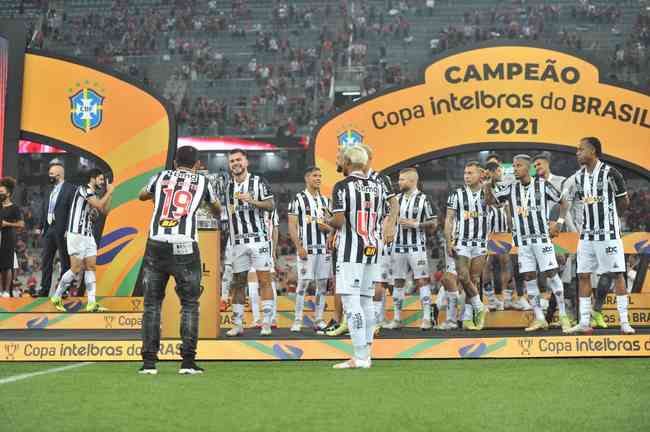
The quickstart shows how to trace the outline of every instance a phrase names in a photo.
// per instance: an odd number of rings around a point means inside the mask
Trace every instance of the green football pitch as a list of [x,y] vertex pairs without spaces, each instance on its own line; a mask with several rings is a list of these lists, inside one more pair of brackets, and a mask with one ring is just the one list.
[[540,360],[375,361],[371,370],[331,370],[332,362],[203,362],[206,373],[199,376],[181,376],[177,374],[178,363],[160,362],[158,376],[141,376],[136,374],[138,363],[91,363],[87,364],[41,363],[0,364],[0,431],[288,431],[326,432],[331,431],[578,431],[646,431],[650,426],[650,361],[646,359],[555,359]]

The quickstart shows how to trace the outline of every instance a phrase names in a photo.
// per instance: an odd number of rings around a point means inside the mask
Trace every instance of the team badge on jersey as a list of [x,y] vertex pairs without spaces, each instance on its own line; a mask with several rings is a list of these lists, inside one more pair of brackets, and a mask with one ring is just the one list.
[[71,121],[74,126],[86,133],[100,126],[103,119],[103,105],[104,97],[94,90],[90,88],[83,88],[69,98],[71,107]]

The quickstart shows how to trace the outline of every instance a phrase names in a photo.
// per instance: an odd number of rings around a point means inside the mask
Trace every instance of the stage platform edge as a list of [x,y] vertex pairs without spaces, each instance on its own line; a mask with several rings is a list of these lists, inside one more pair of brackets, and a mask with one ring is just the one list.
[[[497,359],[502,358],[519,359],[542,358],[609,357],[650,357],[650,332],[633,335],[622,335],[612,331],[605,334],[573,336],[555,334],[517,335],[505,335],[450,337],[409,338],[403,339],[385,338],[376,340],[373,346],[373,359]],[[219,360],[223,361],[244,360],[267,361],[323,360],[349,359],[352,351],[349,339],[314,338],[310,339],[285,339],[278,337],[265,339],[260,337],[240,340],[199,340],[197,360]],[[5,340],[0,347],[0,361],[37,361],[140,361],[141,344],[140,340]],[[166,340],[161,343],[160,360],[180,360],[180,342],[176,340]]]

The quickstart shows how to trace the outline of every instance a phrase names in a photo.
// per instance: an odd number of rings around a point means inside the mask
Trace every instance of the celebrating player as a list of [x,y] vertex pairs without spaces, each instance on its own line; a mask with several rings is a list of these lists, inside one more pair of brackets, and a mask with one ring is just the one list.
[[296,248],[297,254],[297,264],[298,284],[296,290],[295,320],[291,328],[291,332],[300,332],[302,328],[305,292],[312,281],[315,285],[316,295],[316,315],[314,323],[315,330],[323,330],[326,326],[323,317],[325,307],[327,283],[331,273],[331,257],[326,246],[327,234],[334,230],[324,222],[325,210],[329,208],[329,200],[320,194],[320,188],[322,175],[320,169],[315,166],[310,166],[305,171],[304,176],[306,187],[303,191],[298,193],[289,205],[288,229],[290,237]]
[[394,296],[395,312],[395,318],[386,328],[396,329],[401,328],[400,314],[401,304],[404,299],[404,284],[409,267],[412,271],[416,286],[419,291],[422,310],[421,330],[428,330],[432,328],[431,311],[431,290],[426,250],[426,230],[435,231],[436,221],[428,197],[416,188],[419,178],[417,170],[413,168],[408,168],[401,171],[399,177],[399,185],[401,192],[398,196],[399,214],[399,226],[394,246],[395,280]]
[[[97,246],[93,234],[95,220],[99,210],[106,215],[109,211],[114,187],[106,182],[104,174],[98,169],[94,168],[89,173],[88,184],[78,187],[74,195],[70,212],[66,234],[67,247],[70,258],[70,268],[62,277],[53,296],[49,299],[58,311],[66,312],[61,297],[72,283],[78,273],[84,268],[84,281],[88,295],[87,312],[102,312],[107,310],[96,302],[96,266]],[[97,197],[98,192],[106,183],[106,192],[102,198]]]
[[[463,315],[463,328],[467,330],[481,330],[484,326],[488,310],[483,304],[478,293],[478,283],[484,267],[487,251],[488,219],[489,215],[480,181],[481,177],[481,165],[475,161],[469,161],[464,168],[464,176],[465,186],[454,190],[449,196],[447,206],[447,214],[445,224],[445,234],[447,245],[447,253],[454,258],[458,279],[466,294],[466,302]],[[451,231],[455,226],[455,232]]]
[[[533,179],[530,175],[531,161],[529,155],[516,155],[513,164],[516,181],[494,191],[495,181],[485,183],[484,190],[489,204],[508,203],[511,216],[511,223],[514,243],[518,248],[519,269],[523,274],[528,294],[532,302],[535,319],[526,331],[535,331],[549,328],[540,302],[540,292],[537,279],[537,268],[546,277],[549,285],[556,298],[559,309],[560,323],[564,332],[568,331],[571,326],[565,310],[563,285],[558,273],[558,266],[553,245],[550,239],[559,232],[559,226],[563,224],[568,205],[561,197],[560,191],[540,177]],[[555,222],[548,223],[548,206],[560,202],[560,218]]]
[[597,288],[607,290],[613,281],[615,285],[616,299],[621,331],[626,334],[634,334],[635,330],[629,325],[628,312],[628,298],[626,293],[624,276],[626,269],[619,217],[619,212],[623,212],[629,205],[629,200],[624,179],[618,170],[600,161],[603,146],[597,137],[586,137],[581,140],[577,150],[578,163],[584,166],[575,174],[576,198],[583,200],[584,210],[577,252],[577,257],[579,284],[579,302],[580,320],[579,324],[571,328],[570,333],[588,333],[592,331],[590,324],[591,306],[591,274],[595,272],[599,278]]
[[226,192],[229,226],[229,239],[232,247],[231,252],[233,272],[233,277],[230,288],[232,294],[233,326],[225,335],[232,337],[243,334],[243,323],[245,292],[249,272],[253,267],[256,271],[262,300],[263,323],[260,335],[265,336],[271,335],[272,318],[274,305],[270,271],[272,266],[271,250],[269,246],[270,236],[265,221],[265,212],[274,209],[273,193],[267,181],[261,177],[248,172],[248,161],[246,153],[239,148],[229,152],[229,166],[231,173],[231,178],[226,187]]
[[191,375],[203,373],[203,369],[195,364],[199,322],[199,300],[201,292],[202,267],[198,243],[196,212],[202,201],[207,201],[213,214],[218,216],[222,208],[213,187],[206,177],[196,172],[199,163],[197,150],[189,145],[177,150],[173,170],[166,170],[154,175],[139,195],[141,201],[154,200],[154,205],[143,265],[144,307],[142,330],[143,346],[142,350],[143,364],[139,374],[157,374],[156,364],[160,343],[161,308],[169,278],[173,276],[176,283],[176,292],[180,298],[181,308],[181,355],[183,360],[178,373]]
[[354,356],[348,361],[335,365],[336,369],[361,368],[369,368],[371,364],[371,353],[374,317],[372,302],[373,292],[373,281],[380,243],[376,235],[378,231],[377,225],[383,218],[384,203],[387,193],[381,183],[369,179],[364,172],[369,157],[363,148],[353,147],[346,150],[344,156],[344,173],[347,177],[335,185],[332,200],[332,217],[328,219],[328,224],[338,230],[339,239],[337,251],[337,292],[340,294],[352,341]]

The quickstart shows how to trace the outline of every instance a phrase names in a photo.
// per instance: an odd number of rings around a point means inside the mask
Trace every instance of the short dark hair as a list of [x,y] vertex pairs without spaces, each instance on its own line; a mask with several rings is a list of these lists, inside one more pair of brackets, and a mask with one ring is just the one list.
[[9,193],[9,195],[13,195],[13,192],[17,183],[15,178],[9,177],[3,177],[0,181],[0,186],[4,186],[7,190]]
[[585,141],[588,143],[595,149],[596,155],[598,157],[600,157],[602,153],[602,145],[600,141],[597,137],[585,137],[581,139],[583,140],[581,141]]
[[499,163],[503,161],[502,160],[500,156],[496,153],[494,152],[490,152],[492,153],[489,153],[486,159],[486,161],[488,161],[493,158],[497,160]]
[[195,164],[198,159],[198,151],[195,147],[191,146],[184,146],[177,149],[175,159],[177,165],[183,167],[188,168],[192,168]]
[[497,170],[499,167],[501,165],[496,162],[492,161],[486,164],[486,169],[493,172]]
[[532,162],[536,162],[535,161],[540,159],[548,161],[550,164],[551,160],[551,156],[549,152],[544,151],[537,154],[532,158]]
[[236,148],[229,151],[228,154],[230,156],[234,154],[240,153],[241,154],[245,157],[247,158],[248,156],[247,152],[244,150],[240,148]]
[[320,169],[319,167],[314,165],[309,165],[304,171],[304,176],[306,176],[316,171],[320,171]]
[[470,160],[465,164],[465,168],[475,166],[479,168],[480,169],[482,169],[482,166],[479,161],[475,160]]
[[93,168],[88,171],[88,180],[96,178],[101,175],[103,175],[103,173],[100,169],[96,168]]

